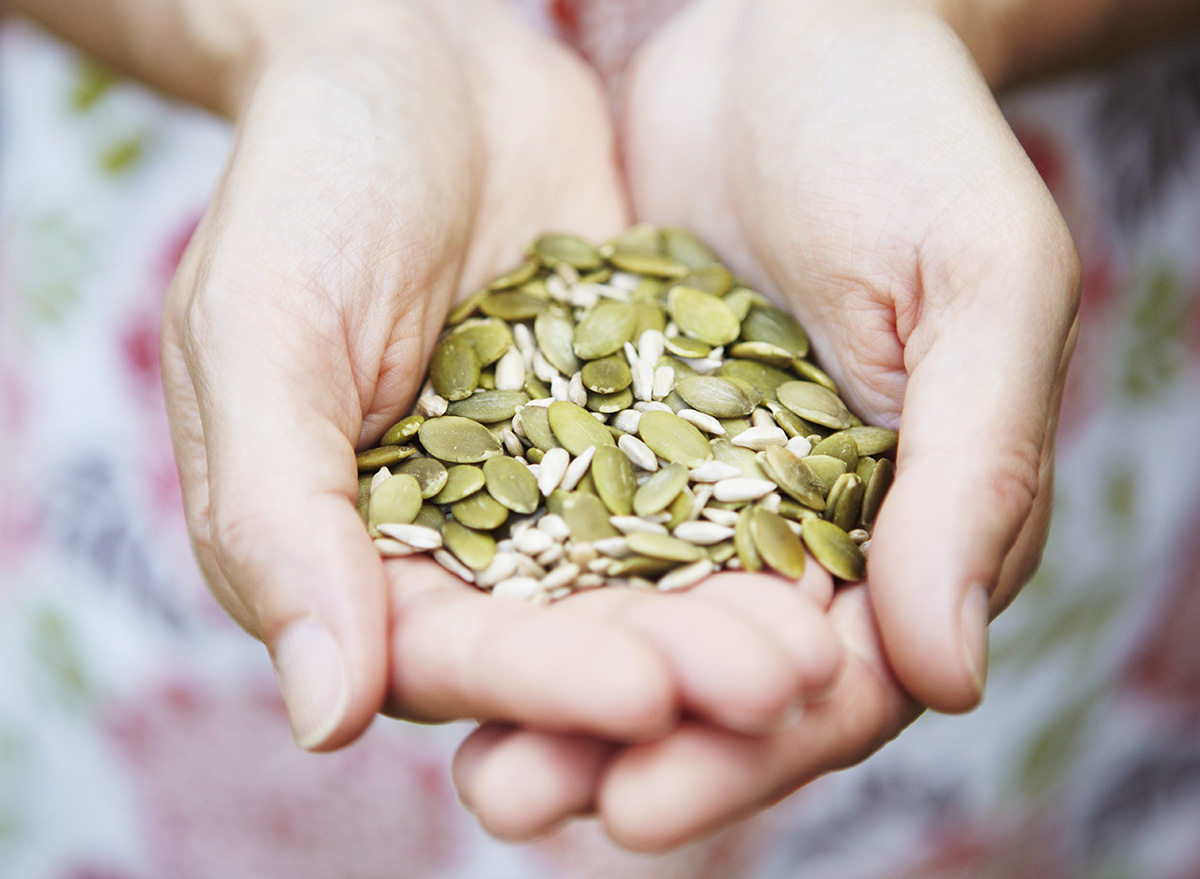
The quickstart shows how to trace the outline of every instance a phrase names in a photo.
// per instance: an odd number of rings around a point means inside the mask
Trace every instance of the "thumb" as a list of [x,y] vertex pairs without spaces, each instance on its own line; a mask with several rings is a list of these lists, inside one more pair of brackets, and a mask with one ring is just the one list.
[[904,399],[895,482],[877,521],[870,552],[868,579],[886,653],[900,682],[915,699],[939,711],[965,711],[978,704],[986,680],[987,622],[1032,572],[1045,538],[1051,494],[1054,430],[1073,337],[1071,333],[1078,293],[1076,260],[1065,231],[1056,226],[1042,239],[1034,259],[1010,258],[999,271],[982,273],[969,287],[950,279],[940,291],[934,273],[923,275],[929,323],[913,333],[905,350],[910,372]]

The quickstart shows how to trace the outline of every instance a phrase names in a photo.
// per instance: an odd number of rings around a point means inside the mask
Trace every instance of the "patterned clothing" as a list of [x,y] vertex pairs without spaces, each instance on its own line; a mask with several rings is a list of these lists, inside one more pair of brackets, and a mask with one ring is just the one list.
[[[447,763],[466,726],[432,728],[379,720],[355,746],[323,757],[296,750],[264,651],[225,617],[205,590],[188,546],[158,375],[157,328],[165,287],[231,145],[226,125],[101,74],[61,45],[22,23],[8,22],[0,33],[0,876],[15,879],[539,879],[543,877],[659,879],[1008,879],[1184,879],[1200,877],[1200,542],[1200,459],[1190,446],[1200,427],[1200,40],[1165,49],[1112,69],[1056,81],[1010,95],[1005,111],[1056,196],[1078,241],[1085,268],[1082,328],[1062,418],[1056,521],[1041,571],[993,629],[990,686],[984,705],[968,717],[926,716],[864,765],[820,780],[763,815],[668,856],[639,857],[617,851],[587,822],[533,845],[505,845],[488,838],[454,799]],[[526,1],[530,12],[571,39],[605,72],[618,71],[633,44],[677,3],[607,3]]]

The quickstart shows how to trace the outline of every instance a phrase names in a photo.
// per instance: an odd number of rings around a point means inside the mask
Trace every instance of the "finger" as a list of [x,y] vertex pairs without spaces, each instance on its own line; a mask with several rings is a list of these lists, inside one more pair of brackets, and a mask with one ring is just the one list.
[[665,734],[676,723],[680,701],[671,669],[655,649],[633,629],[573,609],[570,599],[546,607],[495,598],[473,589],[426,558],[389,561],[392,613],[390,643],[392,672],[387,712],[427,722],[469,717],[527,724],[565,732],[584,731],[620,740],[643,740]]
[[570,818],[591,813],[596,785],[607,761],[618,745],[591,737],[564,735],[485,724],[469,736],[455,755],[452,772],[455,786],[464,805],[473,812],[487,831],[498,838],[513,841],[525,841],[547,834]]
[[[1037,203],[1037,210],[1015,211],[1010,222],[1021,227],[1019,234],[1003,234],[1008,225],[980,235],[996,237],[1003,253],[992,253],[986,244],[976,273],[940,274],[931,268],[922,275],[927,314],[907,342],[905,356],[910,375],[904,399],[896,482],[879,517],[871,548],[869,577],[885,645],[899,680],[915,698],[938,710],[959,711],[973,707],[981,697],[986,672],[986,632],[990,596],[999,582],[1001,567],[1036,506],[1045,503],[1055,420],[1069,351],[1069,331],[1077,302],[1077,267],[1072,246],[1052,205]],[[1024,238],[1032,228],[1035,244]]]
[[858,762],[893,737],[918,714],[917,707],[902,694],[883,663],[864,589],[855,586],[836,597],[831,614],[849,649],[847,665],[828,699],[810,708],[795,726],[769,736],[746,736],[696,723],[685,723],[663,740],[630,746],[612,758],[597,794],[597,810],[608,834],[621,846],[639,851],[656,852],[671,849],[771,805],[823,773]]

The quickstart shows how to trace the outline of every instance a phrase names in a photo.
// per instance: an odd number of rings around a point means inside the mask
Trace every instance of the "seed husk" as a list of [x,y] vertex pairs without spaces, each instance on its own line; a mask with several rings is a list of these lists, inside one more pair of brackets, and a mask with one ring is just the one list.
[[447,481],[443,488],[430,499],[432,503],[442,505],[451,504],[469,496],[484,488],[486,480],[480,467],[465,464],[453,466],[447,469]]
[[806,381],[789,381],[779,386],[776,390],[779,402],[800,417],[816,424],[840,430],[852,426],[851,415],[840,398],[827,388],[815,383]]
[[697,467],[713,458],[713,454],[706,438],[696,427],[673,413],[657,411],[643,413],[639,423],[639,436],[644,443],[659,456],[673,463],[680,463],[689,468]]
[[422,501],[420,489],[416,479],[408,475],[395,475],[386,479],[371,493],[368,503],[368,525],[373,528],[382,523],[394,523],[407,524],[412,523],[421,507]]
[[668,295],[668,312],[684,334],[714,346],[725,345],[737,339],[741,324],[734,310],[720,298],[696,288],[677,285],[672,287]]
[[599,422],[585,409],[573,403],[559,400],[548,406],[548,422],[556,440],[574,456],[580,455],[591,446],[615,445],[615,441],[605,426]]
[[801,536],[805,545],[819,563],[837,577],[850,582],[862,580],[866,573],[866,559],[859,547],[839,526],[820,518],[810,518],[801,523]]
[[597,394],[609,395],[627,389],[632,381],[632,374],[625,358],[622,354],[614,354],[599,359],[590,361],[583,366],[581,376],[584,386]]
[[537,481],[532,472],[514,457],[501,456],[487,460],[483,465],[483,472],[487,491],[494,499],[510,510],[522,514],[531,514],[536,511],[540,498]]
[[450,520],[445,523],[442,534],[445,547],[466,566],[475,571],[481,571],[489,567],[495,556],[496,546],[494,538],[488,533],[465,526],[454,520]]
[[632,306],[625,302],[601,301],[588,311],[575,327],[573,339],[573,351],[577,357],[587,360],[597,359],[620,351],[626,342],[632,341],[637,324],[637,318]]
[[800,537],[796,535],[783,517],[762,507],[754,507],[750,513],[749,530],[756,550],[764,563],[786,577],[796,580],[803,575],[805,567],[805,552]]
[[450,508],[451,515],[459,522],[469,528],[489,531],[502,525],[508,519],[509,509],[494,498],[487,491],[478,491],[473,494],[452,504]]
[[411,446],[401,446],[389,445],[366,450],[356,454],[357,469],[361,473],[368,473],[373,475],[381,467],[389,467],[413,455],[415,451]]
[[639,487],[633,498],[633,511],[639,516],[650,516],[664,510],[677,498],[687,485],[689,473],[688,468],[680,463],[669,463],[654,474]]
[[464,417],[477,422],[491,424],[510,421],[519,409],[529,402],[529,398],[523,391],[505,390],[478,390],[469,397],[450,403],[447,410],[447,415]]
[[632,502],[638,487],[636,481],[633,466],[628,457],[617,446],[597,446],[591,465],[591,472],[600,498],[615,516],[629,516],[633,511]]
[[387,431],[379,441],[379,446],[398,445],[404,443],[416,435],[421,424],[425,419],[419,415],[410,415],[400,420]]
[[393,471],[396,475],[405,474],[412,476],[417,480],[422,498],[428,499],[438,494],[446,485],[448,478],[447,468],[440,462],[432,458],[411,458],[398,465]]
[[418,436],[427,453],[443,461],[456,464],[469,463],[479,463],[503,453],[501,442],[483,425],[466,417],[447,415],[441,417],[428,419],[420,426]]
[[752,393],[748,393],[746,388],[726,378],[715,376],[696,375],[684,378],[677,383],[675,390],[692,408],[716,418],[733,418],[747,416],[752,412],[761,398],[761,394],[751,387]]
[[705,557],[705,551],[698,546],[683,540],[663,534],[657,534],[642,532],[631,532],[626,538],[629,548],[638,555],[681,563],[695,562]]

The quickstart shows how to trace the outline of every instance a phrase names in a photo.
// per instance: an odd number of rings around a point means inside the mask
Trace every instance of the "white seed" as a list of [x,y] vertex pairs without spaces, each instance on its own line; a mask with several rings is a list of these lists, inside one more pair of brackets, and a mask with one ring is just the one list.
[[859,546],[860,551],[862,552],[864,556],[868,556],[871,540],[867,540],[862,543]]
[[655,369],[653,378],[652,395],[655,400],[660,400],[670,395],[675,386],[675,371],[669,366],[664,365]]
[[536,556],[555,545],[554,539],[548,534],[536,528],[529,528],[513,539],[515,547],[520,552],[532,557]]
[[627,302],[630,298],[630,291],[617,287],[615,287],[610,284],[597,284],[598,292],[601,297],[619,301]]
[[665,337],[662,332],[654,329],[647,329],[639,336],[637,344],[639,360],[652,364],[657,364],[665,351]]
[[662,591],[684,588],[694,585],[710,575],[714,569],[713,561],[706,559],[702,559],[676,569],[663,576],[657,583],[657,590]]
[[531,577],[518,576],[505,579],[497,583],[492,591],[492,595],[497,597],[511,599],[528,601],[534,599],[542,590],[540,581]]
[[587,571],[602,574],[607,571],[612,562],[611,558],[604,556],[599,556],[586,564]]
[[512,577],[516,574],[519,564],[519,559],[515,553],[505,552],[507,553],[497,552],[488,567],[476,574],[476,585],[486,589],[494,586],[501,581]]
[[739,512],[715,507],[706,507],[702,512],[703,517],[717,524],[729,527],[735,526],[740,517]]
[[726,561],[724,567],[728,570],[741,570],[743,566],[741,560],[735,555]]
[[524,448],[520,440],[517,436],[511,429],[506,427],[501,430],[501,440],[506,450],[511,456],[519,458],[523,457],[524,452]]
[[576,372],[570,379],[568,385],[568,400],[582,407],[586,407],[587,403],[587,392],[582,380],[581,372]]
[[[574,590],[571,585],[560,587],[549,592],[544,594],[546,598],[546,603],[555,601],[570,595]],[[540,603],[535,600],[535,603]]]
[[723,361],[710,358],[679,358],[683,363],[693,369],[696,373],[705,375],[716,373],[723,364]]
[[664,332],[666,338],[674,338],[680,336],[680,330],[673,320],[667,323]]
[[628,588],[639,591],[658,591],[654,582],[642,577],[633,576],[626,581]]
[[777,493],[773,493],[766,496],[757,504],[763,508],[773,512],[778,512],[782,503],[782,497]]
[[386,558],[394,558],[410,556],[419,551],[406,543],[389,538],[376,538],[373,542],[376,549],[381,557]]
[[598,558],[599,553],[591,543],[580,543],[578,544],[568,544],[566,548],[567,558],[573,563],[581,566],[585,566],[592,561]]
[[861,545],[870,539],[870,534],[866,529],[857,528],[848,532],[848,536],[856,543]]
[[576,591],[580,590],[596,588],[605,585],[605,579],[600,573],[584,573],[579,576],[574,585]]
[[560,374],[551,379],[550,384],[551,396],[557,401],[570,401],[570,380]]
[[708,356],[711,359],[724,360],[724,345],[715,347],[711,350]]
[[526,406],[549,407],[556,400],[552,397],[548,397],[546,398],[534,399],[525,404]]
[[540,472],[537,478],[539,490],[544,497],[548,497],[560,484],[570,462],[570,454],[563,448],[553,448],[545,453],[540,464]]
[[633,554],[631,549],[629,548],[627,540],[623,537],[609,537],[594,541],[593,544],[598,551],[609,558],[626,558]]
[[563,518],[557,514],[546,514],[539,521],[537,527],[548,534],[557,541],[561,542],[566,540],[570,534],[569,528]]
[[380,523],[377,527],[380,533],[392,538],[403,542],[419,550],[428,550],[440,548],[443,544],[442,536],[440,532],[433,528],[415,524],[391,523]]
[[448,407],[448,401],[439,395],[435,394],[432,394],[422,397],[417,401],[416,412],[425,418],[429,419],[445,415]]
[[623,344],[623,350],[625,354],[628,365],[632,371],[638,365],[641,360],[638,354],[637,350],[631,342],[627,341]]
[[773,481],[739,476],[719,481],[715,485],[714,497],[719,501],[733,503],[756,500],[775,490],[777,486]]
[[644,471],[653,472],[659,468],[657,455],[641,440],[629,432],[618,439],[617,445],[626,455],[634,465]]
[[713,498],[714,492],[714,486],[710,484],[698,484],[694,489],[694,494],[691,508],[687,517],[687,521],[694,521],[700,518],[701,513],[708,503]]
[[778,427],[772,414],[766,409],[759,407],[754,410],[751,416],[751,425],[754,427]]
[[637,289],[641,282],[640,276],[622,271],[616,271],[610,277],[607,283],[611,286],[626,290],[631,292]]
[[773,446],[785,446],[788,438],[786,434],[781,428],[774,426],[762,426],[760,427],[753,427],[740,433],[732,439],[732,444],[756,451],[762,451]]
[[552,590],[560,588],[574,582],[581,573],[581,569],[576,565],[568,563],[559,566],[549,572],[542,580],[542,588],[546,590]]
[[458,559],[445,549],[438,549],[433,552],[433,559],[445,569],[453,574],[470,583],[474,583],[475,579],[475,574],[472,570],[461,563]]
[[572,461],[566,469],[559,486],[566,491],[572,491],[587,473],[596,450],[596,446],[590,446]]
[[560,262],[555,267],[554,272],[569,286],[573,285],[579,282],[580,275],[577,269],[568,263]]
[[726,432],[718,420],[714,417],[690,408],[680,409],[677,415],[704,432],[717,436],[723,436]]
[[640,423],[641,413],[633,409],[626,409],[614,414],[610,421],[614,427],[628,434],[635,434]]
[[607,415],[603,413],[594,411],[590,411],[589,415],[590,414],[597,420],[601,423],[607,423]]
[[516,553],[515,557],[518,563],[517,574],[524,577],[531,577],[539,580],[544,577],[546,572],[544,568],[533,559],[522,554]]
[[633,409],[641,413],[652,411],[660,411],[673,412],[670,406],[659,401],[644,401],[640,400],[633,404]]
[[546,277],[546,285],[547,293],[554,299],[561,302],[569,300],[569,286],[563,281],[562,277],[556,274],[552,274]]
[[515,344],[524,356],[527,363],[531,360],[533,354],[538,348],[535,337],[530,329],[526,324],[520,323],[511,324]]
[[496,545],[496,553],[506,553],[510,554],[515,553],[515,546],[513,541],[510,537],[505,539],[498,541]]
[[804,457],[811,453],[813,445],[807,438],[801,436],[797,436],[788,440],[785,446],[788,450],[800,457]]
[[382,467],[373,476],[369,487],[369,491],[372,495],[382,483],[393,475],[387,467]]
[[732,538],[734,532],[732,528],[705,521],[686,521],[675,527],[674,536],[682,540],[698,545],[707,546]]
[[496,390],[519,391],[525,386],[526,368],[525,359],[520,348],[512,345],[496,363],[494,377]]
[[508,521],[509,523],[509,533],[514,542],[527,530],[536,524],[528,517],[524,517],[520,518],[510,517]]
[[790,519],[785,519],[786,523],[793,532],[798,536],[800,535],[801,531],[801,523]]
[[662,524],[637,516],[611,516],[609,522],[623,534],[628,534],[637,532],[667,535],[668,531]]
[[720,461],[712,460],[690,471],[689,477],[692,482],[715,482],[743,475],[741,469],[735,465]]
[[513,418],[510,426],[512,431],[519,437],[525,438],[526,436],[520,417],[520,409],[518,412]]
[[532,368],[535,376],[543,382],[548,383],[552,381],[554,377],[561,375],[558,371],[545,357],[540,350],[535,352],[533,359]]
[[631,389],[634,397],[639,401],[648,402],[653,399],[653,388],[654,370],[652,365],[639,361],[636,366],[631,367],[632,383]]
[[569,300],[573,306],[586,309],[593,307],[599,300],[601,292],[596,284],[590,283],[578,283],[571,286],[568,292]]
[[556,542],[549,548],[536,556],[537,563],[543,567],[548,569],[562,559],[565,555],[565,549],[563,545]]

